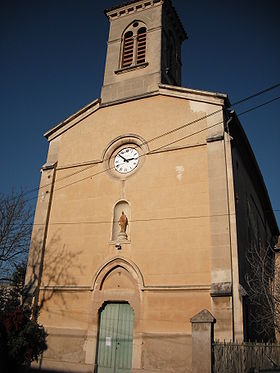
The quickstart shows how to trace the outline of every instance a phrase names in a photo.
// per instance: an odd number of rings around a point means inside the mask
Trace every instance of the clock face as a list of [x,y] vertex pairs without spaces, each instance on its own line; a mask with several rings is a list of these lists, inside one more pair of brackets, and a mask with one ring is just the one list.
[[114,159],[114,167],[116,171],[122,174],[126,174],[134,170],[137,166],[139,162],[139,154],[137,150],[135,148],[131,147],[125,147],[120,150],[116,155]]

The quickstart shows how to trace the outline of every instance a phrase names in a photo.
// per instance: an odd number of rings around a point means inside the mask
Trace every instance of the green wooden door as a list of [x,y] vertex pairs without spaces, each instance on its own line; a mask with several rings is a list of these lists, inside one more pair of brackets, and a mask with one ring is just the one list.
[[132,309],[129,304],[121,303],[108,303],[102,311],[100,317],[98,345],[97,360],[97,373],[129,373],[131,368],[132,356],[133,330],[134,314]]

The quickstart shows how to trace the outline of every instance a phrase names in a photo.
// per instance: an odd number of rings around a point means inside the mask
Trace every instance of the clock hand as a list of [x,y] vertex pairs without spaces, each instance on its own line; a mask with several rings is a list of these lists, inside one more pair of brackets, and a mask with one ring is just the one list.
[[126,162],[130,161],[128,160],[120,154],[117,155],[119,156]]

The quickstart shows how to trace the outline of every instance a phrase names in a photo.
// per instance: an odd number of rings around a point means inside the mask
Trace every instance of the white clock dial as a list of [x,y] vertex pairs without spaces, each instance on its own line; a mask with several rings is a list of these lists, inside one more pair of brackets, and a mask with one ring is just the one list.
[[115,170],[122,174],[126,174],[134,170],[137,166],[139,162],[139,155],[138,151],[134,148],[130,147],[128,147],[121,149],[116,155],[114,160],[114,164]]

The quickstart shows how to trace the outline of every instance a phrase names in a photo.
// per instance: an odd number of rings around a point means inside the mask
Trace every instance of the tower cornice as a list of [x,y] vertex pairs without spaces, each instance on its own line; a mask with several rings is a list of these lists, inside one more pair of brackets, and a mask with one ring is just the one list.
[[181,35],[182,41],[186,39],[187,35],[185,30],[177,13],[175,8],[173,6],[171,0],[149,0],[151,1],[143,0],[133,0],[119,5],[120,6],[115,6],[104,11],[105,15],[107,16],[109,20],[114,20],[121,17],[124,17],[131,14],[140,12],[148,8],[162,5],[168,8],[168,14],[174,19],[174,23],[180,26],[178,30]]
[[112,7],[108,9],[105,9],[104,14],[110,19],[114,19],[125,16],[126,15],[138,12],[145,9],[155,6],[162,5],[164,1],[165,0],[152,0],[148,1],[142,0],[132,0],[121,4],[117,6]]

